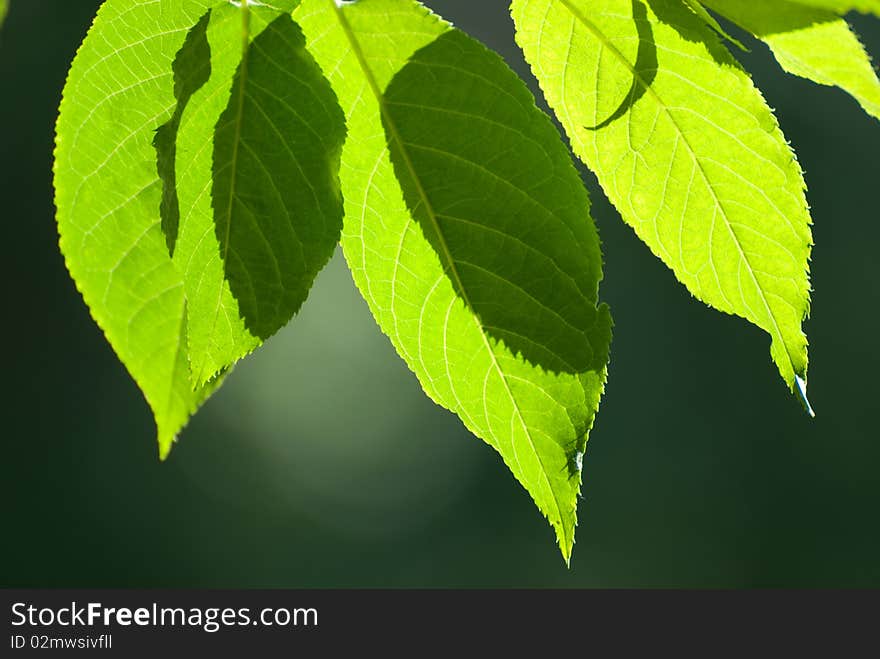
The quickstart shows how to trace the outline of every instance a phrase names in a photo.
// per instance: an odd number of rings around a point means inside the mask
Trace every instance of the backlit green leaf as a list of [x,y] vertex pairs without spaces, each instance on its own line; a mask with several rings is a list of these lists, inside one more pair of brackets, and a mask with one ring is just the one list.
[[754,2],[739,0],[703,0],[704,4],[767,43],[782,67],[789,72],[821,84],[840,87],[856,98],[867,112],[880,119],[880,82],[869,57],[846,21],[832,12],[815,9],[784,0],[769,2]]
[[[679,0],[522,0],[512,0],[518,40],[548,100],[568,133],[574,151],[594,172],[621,215],[696,297],[723,311],[744,317],[770,333],[772,357],[788,386],[805,389],[808,344],[800,327],[809,307],[808,259],[812,243],[802,173],[769,108],[751,81],[706,25]],[[722,349],[715,374],[726,369]]]
[[[342,203],[338,179],[339,157],[345,132],[344,118],[329,84],[305,48],[303,35],[290,17],[275,7],[222,4],[213,9],[207,29],[211,68],[210,78],[193,94],[180,118],[176,146],[176,191],[179,219],[165,223],[172,229],[179,222],[179,234],[173,243],[175,263],[183,274],[188,305],[188,351],[194,382],[199,385],[252,350],[286,323],[302,304],[318,271],[327,263],[339,239],[342,223]],[[298,3],[287,0],[285,11]]]
[[60,243],[68,267],[95,320],[143,392],[156,418],[160,455],[166,455],[177,433],[211,390],[210,385],[194,389],[189,381],[186,353],[186,315],[182,277],[172,263],[161,227],[160,210],[162,191],[153,144],[155,129],[171,119],[175,106],[172,63],[191,28],[214,2],[210,0],[183,0],[171,3],[142,0],[108,0],[101,8],[72,65],[64,91],[57,127],[55,162],[55,196]]
[[346,209],[342,243],[356,282],[378,322],[434,401],[458,414],[469,429],[496,449],[553,525],[566,560],[572,549],[583,452],[604,384],[612,321],[606,306],[597,304],[602,259],[585,189],[554,126],[536,107],[532,95],[499,57],[409,0],[366,0],[339,7],[331,0],[305,0],[295,14],[307,36],[309,47],[329,76],[348,118],[348,137],[343,151],[341,176]]

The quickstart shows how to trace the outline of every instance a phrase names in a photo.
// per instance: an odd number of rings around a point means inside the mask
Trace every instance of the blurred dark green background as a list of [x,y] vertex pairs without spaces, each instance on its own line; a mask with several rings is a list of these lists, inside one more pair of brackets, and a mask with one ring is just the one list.
[[[15,0],[0,36],[0,181],[4,226],[4,341],[2,577],[2,586],[316,586],[880,586],[880,434],[877,430],[880,308],[878,203],[880,122],[868,117],[843,93],[782,75],[762,45],[743,56],[780,120],[807,174],[814,217],[813,316],[806,325],[811,342],[810,394],[819,417],[810,421],[782,383],[768,357],[769,338],[758,329],[697,304],[611,210],[591,176],[585,171],[605,249],[606,275],[601,294],[611,305],[616,321],[609,386],[587,452],[577,541],[570,571],[565,569],[548,526],[493,451],[466,432],[454,416],[433,405],[376,327],[339,257],[322,273],[309,301],[293,323],[244,364],[192,422],[166,464],[157,462],[153,423],[142,397],[92,322],[63,265],[56,243],[50,171],[54,116],[67,67],[97,7],[97,0]],[[505,1],[436,0],[428,4],[499,51],[533,84],[514,47]],[[880,58],[880,21],[853,17],[868,47]]]

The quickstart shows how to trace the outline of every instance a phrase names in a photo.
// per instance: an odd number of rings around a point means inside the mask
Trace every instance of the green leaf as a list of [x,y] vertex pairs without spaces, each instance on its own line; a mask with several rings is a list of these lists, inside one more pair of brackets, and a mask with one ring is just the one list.
[[73,62],[64,90],[57,126],[55,161],[55,196],[60,243],[68,268],[98,325],[145,395],[156,419],[160,456],[166,456],[176,435],[218,382],[194,390],[189,380],[186,358],[186,316],[182,278],[170,258],[161,227],[160,208],[162,189],[152,142],[156,129],[171,118],[175,105],[172,63],[190,30],[213,1],[190,0],[168,3],[128,0],[106,0]]
[[[512,0],[518,40],[546,96],[566,130],[575,153],[595,172],[607,195],[638,235],[696,297],[720,310],[746,318],[771,334],[771,355],[786,383],[805,391],[808,343],[800,327],[809,307],[808,257],[812,245],[802,172],[761,95],[713,32],[679,0],[651,0],[649,8],[639,0]],[[727,367],[721,355],[716,373]]]
[[0,0],[0,25],[1,27],[8,11],[8,0]]
[[703,0],[705,5],[767,43],[780,64],[786,71],[821,84],[840,87],[857,99],[868,114],[880,119],[880,81],[865,50],[845,20],[832,12],[814,9],[783,0],[772,2],[744,2],[740,0]]
[[[829,10],[841,14],[851,11],[858,11],[864,13],[873,13],[880,16],[880,0],[791,0],[799,4],[816,8]],[[747,2],[750,0],[743,0]]]
[[522,81],[493,53],[409,0],[367,0],[339,7],[331,0],[305,0],[295,14],[307,35],[309,47],[329,76],[347,115],[349,132],[342,159],[342,183],[346,202],[343,247],[357,283],[378,322],[433,400],[456,413],[470,430],[495,448],[553,525],[564,557],[568,560],[573,545],[582,457],[605,381],[611,325],[608,307],[598,304],[601,255],[587,195],[556,129],[536,105]]
[[[213,10],[206,33],[211,53],[211,73],[206,83],[193,93],[180,117],[176,148],[176,194],[179,206],[179,234],[174,243],[174,260],[183,274],[188,305],[188,353],[194,383],[203,384],[219,371],[252,351],[290,320],[306,298],[315,276],[331,257],[342,228],[342,202],[338,179],[339,159],[345,133],[344,116],[326,79],[304,46],[304,37],[289,15],[272,6],[221,4]],[[175,223],[172,213],[167,226],[172,229]],[[284,11],[299,3],[287,1]]]

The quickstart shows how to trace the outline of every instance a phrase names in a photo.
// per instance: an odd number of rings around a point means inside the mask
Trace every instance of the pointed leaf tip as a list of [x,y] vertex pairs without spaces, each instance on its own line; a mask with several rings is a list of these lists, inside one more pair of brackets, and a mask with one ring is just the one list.
[[805,408],[808,414],[811,418],[815,418],[815,412],[811,405],[807,396],[807,384],[806,380],[798,375],[795,375],[795,381],[797,389]]
[[171,125],[175,110],[175,79],[171,64],[179,53],[192,54],[185,46],[188,37],[198,37],[198,21],[216,0],[191,0],[174,3],[136,3],[129,0],[107,0],[101,7],[70,68],[58,114],[54,168],[55,206],[60,245],[69,271],[99,327],[143,393],[154,414],[159,431],[160,451],[167,453],[172,439],[216,386],[194,389],[188,375],[185,351],[186,306],[181,275],[172,262],[160,219],[163,194],[154,139],[160,126]]

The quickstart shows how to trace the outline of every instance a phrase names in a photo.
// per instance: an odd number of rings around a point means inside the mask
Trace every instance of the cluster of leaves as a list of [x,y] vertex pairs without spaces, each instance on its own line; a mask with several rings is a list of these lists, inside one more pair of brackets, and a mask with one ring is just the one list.
[[[603,261],[586,191],[558,130],[503,59],[412,0],[106,0],[71,67],[58,118],[55,166],[57,221],[66,263],[93,316],[143,392],[156,417],[160,457],[165,458],[183,425],[235,365],[292,318],[340,240],[355,281],[378,323],[434,401],[457,414],[471,431],[495,448],[553,526],[565,559],[572,550],[583,455],[606,379],[612,320],[598,296]],[[725,45],[717,13],[767,43],[787,71],[848,90],[872,115],[880,117],[880,84],[864,50],[840,14],[851,9],[880,13],[880,0],[511,0],[516,37],[575,153],[594,173],[622,217],[695,297],[722,311],[741,316],[770,333],[772,358],[786,383],[806,399],[807,341],[800,327],[809,307],[810,220],[801,170],[761,94]]]

